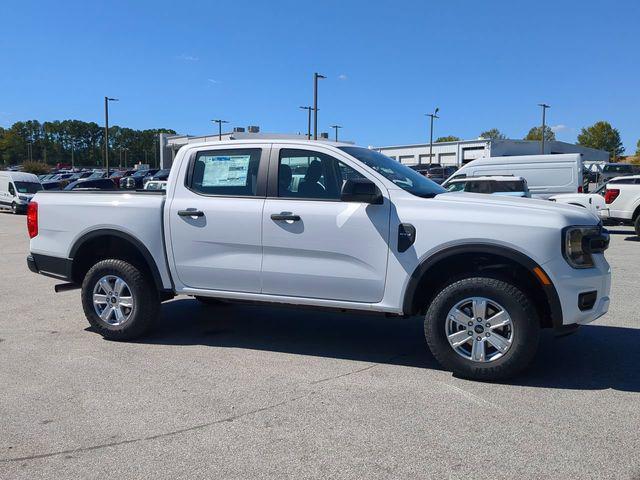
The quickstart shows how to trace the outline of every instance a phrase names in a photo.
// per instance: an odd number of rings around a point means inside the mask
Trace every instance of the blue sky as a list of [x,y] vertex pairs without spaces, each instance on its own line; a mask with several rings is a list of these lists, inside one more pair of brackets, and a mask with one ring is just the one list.
[[214,131],[210,118],[227,118],[233,126],[260,125],[264,132],[305,132],[307,113],[297,108],[312,102],[312,75],[315,70],[329,77],[321,82],[319,124],[323,132],[334,122],[345,126],[340,135],[364,145],[384,145],[428,141],[428,123],[423,114],[439,106],[442,118],[436,122],[435,134],[474,138],[482,131],[495,126],[512,138],[519,138],[540,121],[539,102],[549,102],[548,123],[556,128],[560,140],[573,141],[581,127],[606,119],[620,130],[628,154],[634,152],[640,133],[640,1],[562,1],[315,1],[168,2],[158,1],[2,1],[3,19],[0,35],[0,126],[27,119],[50,120],[72,118],[103,123],[102,99],[105,94],[122,100],[111,108],[111,123],[137,128],[165,127],[196,135]]

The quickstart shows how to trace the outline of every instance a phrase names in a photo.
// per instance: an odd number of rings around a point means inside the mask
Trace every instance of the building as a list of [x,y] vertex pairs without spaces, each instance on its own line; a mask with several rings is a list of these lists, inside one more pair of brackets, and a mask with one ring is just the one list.
[[[269,139],[299,139],[306,140],[308,136],[300,134],[274,134],[260,133],[260,128],[257,126],[250,126],[245,129],[244,127],[236,127],[230,132],[223,132],[220,134],[213,134],[201,136],[181,135],[159,134],[160,152],[160,164],[161,168],[170,168],[172,164],[176,154],[181,147],[189,144],[223,140],[248,139],[258,139],[262,138]],[[317,140],[329,140],[329,134],[323,131]],[[341,143],[352,143],[354,142],[340,140]]]
[[[540,154],[541,141],[514,140],[510,139],[496,140],[480,138],[473,140],[434,143],[432,147],[432,159],[429,155],[430,147],[428,143],[420,144],[374,147],[372,148],[404,164],[410,165],[436,163],[447,165],[460,166],[481,157],[511,156]],[[584,163],[603,163],[609,161],[609,153],[603,150],[599,150],[559,141],[545,141],[545,154],[582,153]]]

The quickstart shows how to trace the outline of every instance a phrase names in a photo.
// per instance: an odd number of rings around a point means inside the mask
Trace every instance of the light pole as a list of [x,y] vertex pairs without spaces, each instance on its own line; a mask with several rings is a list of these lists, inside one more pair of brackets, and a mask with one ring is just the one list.
[[335,131],[335,141],[338,142],[338,129],[344,128],[342,126],[335,124],[337,125],[331,125],[330,128],[333,128]]
[[104,98],[105,112],[105,162],[106,174],[107,174],[106,178],[109,178],[109,160],[108,156],[109,152],[109,146],[108,131],[109,127],[108,122],[108,103],[111,101],[118,101],[118,99],[105,96]]
[[314,140],[317,140],[317,136],[318,116],[317,117],[318,109],[318,79],[325,79],[326,77],[316,72],[314,75],[314,103],[313,107],[314,111]]
[[311,138],[311,112],[313,111],[313,107],[309,106],[301,106],[298,108],[305,110],[307,110],[308,114],[307,138],[309,141]]
[[550,106],[544,103],[538,104],[542,109],[542,121],[541,142],[541,153],[544,154],[545,152],[545,139],[546,117],[546,109],[551,107]]
[[439,118],[437,114],[440,108],[436,107],[434,112],[429,114],[425,114],[425,116],[429,116],[430,118],[430,138],[429,159],[429,163],[431,166],[433,156],[432,152],[433,140],[433,126],[434,118]]
[[219,139],[221,142],[222,138],[222,124],[225,123],[225,124],[229,122],[228,121],[219,119],[215,119],[211,121],[218,124],[219,135]]

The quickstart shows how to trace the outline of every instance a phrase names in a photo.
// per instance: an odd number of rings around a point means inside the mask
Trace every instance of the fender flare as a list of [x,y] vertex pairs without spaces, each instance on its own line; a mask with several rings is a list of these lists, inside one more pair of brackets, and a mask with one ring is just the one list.
[[[504,257],[515,262],[524,268],[537,278],[533,270],[538,267],[544,272],[543,268],[532,259],[523,253],[508,247],[489,244],[474,243],[454,246],[443,249],[423,260],[413,272],[406,287],[403,299],[403,312],[408,315],[413,314],[412,309],[413,300],[420,282],[424,275],[439,262],[447,258],[457,255],[467,253],[491,254]],[[561,327],[563,323],[563,317],[561,303],[556,289],[551,280],[549,285],[540,284],[549,304],[551,315],[551,320],[554,328]]]
[[159,292],[165,291],[160,273],[156,263],[146,246],[139,240],[135,237],[127,233],[114,229],[105,229],[101,228],[87,232],[77,239],[70,250],[69,257],[72,261],[80,249],[87,242],[99,237],[108,236],[112,236],[117,237],[130,243],[136,248],[143,258],[152,275],[155,284]]

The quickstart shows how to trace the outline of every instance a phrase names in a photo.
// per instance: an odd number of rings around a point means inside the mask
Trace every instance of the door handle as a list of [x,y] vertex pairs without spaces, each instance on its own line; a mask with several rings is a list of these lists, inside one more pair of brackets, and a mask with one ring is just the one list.
[[204,216],[204,212],[194,209],[188,209],[186,210],[180,210],[177,212],[179,216],[184,217],[202,217]]
[[301,217],[298,215],[293,214],[289,213],[283,213],[279,214],[273,214],[271,215],[271,219],[275,221],[300,221]]

